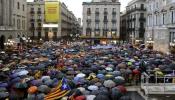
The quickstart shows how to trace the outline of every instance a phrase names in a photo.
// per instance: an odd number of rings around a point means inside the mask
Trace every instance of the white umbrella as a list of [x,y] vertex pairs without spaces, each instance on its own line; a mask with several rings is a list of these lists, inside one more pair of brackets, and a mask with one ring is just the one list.
[[104,68],[108,71],[112,71],[113,69],[110,67],[109,67]]
[[49,80],[50,78],[50,76],[43,76],[42,75],[41,80],[45,80],[45,79]]
[[87,88],[92,91],[100,89],[96,86],[94,85],[92,85]]
[[108,80],[106,81],[102,84],[106,87],[111,88],[116,86],[115,82],[112,81],[112,80]]
[[133,59],[128,60],[131,62],[135,62],[135,60]]
[[115,79],[118,79],[125,80],[122,76],[119,76],[115,77]]
[[95,100],[93,99],[97,96],[93,95],[86,95],[86,100]]
[[83,78],[87,75],[84,75],[86,74],[80,73],[76,75],[76,77]]
[[18,71],[17,75],[22,76],[23,75],[27,75],[29,72],[27,70],[23,70],[19,72]]
[[4,52],[6,51],[1,51],[2,54],[6,53]]

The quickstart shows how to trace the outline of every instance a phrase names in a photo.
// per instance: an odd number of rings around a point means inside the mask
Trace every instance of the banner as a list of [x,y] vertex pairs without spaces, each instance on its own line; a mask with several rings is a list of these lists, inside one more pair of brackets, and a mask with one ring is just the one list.
[[48,23],[56,23],[60,21],[60,3],[55,1],[56,2],[49,1],[51,2],[47,1],[45,3],[45,22]]

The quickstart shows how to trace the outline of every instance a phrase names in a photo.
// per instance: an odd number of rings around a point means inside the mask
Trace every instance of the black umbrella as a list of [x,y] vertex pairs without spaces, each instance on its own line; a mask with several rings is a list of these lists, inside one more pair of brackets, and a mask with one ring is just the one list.
[[93,99],[96,100],[110,100],[110,98],[108,96],[104,95],[98,95]]

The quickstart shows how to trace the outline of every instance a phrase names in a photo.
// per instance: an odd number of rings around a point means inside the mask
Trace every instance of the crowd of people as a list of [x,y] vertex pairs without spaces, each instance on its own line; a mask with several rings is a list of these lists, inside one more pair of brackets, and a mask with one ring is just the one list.
[[146,49],[139,49],[134,47],[130,44],[115,45],[97,46],[93,46],[93,47],[82,42],[77,42],[69,44],[64,44],[53,42],[47,42],[42,45],[33,47],[18,54],[12,53],[8,54],[5,52],[1,52],[0,57],[0,100],[66,100],[133,100],[127,94],[126,86],[131,85],[139,85],[142,72],[143,73],[147,73],[149,76],[149,71],[153,71],[156,76],[167,76],[175,77],[174,69],[175,71],[175,56],[162,54],[162,53]]

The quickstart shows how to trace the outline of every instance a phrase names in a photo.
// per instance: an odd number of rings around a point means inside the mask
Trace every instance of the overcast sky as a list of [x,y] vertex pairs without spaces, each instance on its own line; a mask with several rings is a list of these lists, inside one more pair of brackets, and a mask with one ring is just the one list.
[[[89,2],[92,0],[59,0],[65,3],[68,7],[69,10],[73,11],[73,12],[78,19],[79,17],[82,18],[82,2]],[[125,10],[125,8],[128,2],[132,0],[119,0],[121,3],[121,11]],[[26,0],[30,2],[30,1],[34,1],[32,0]]]

